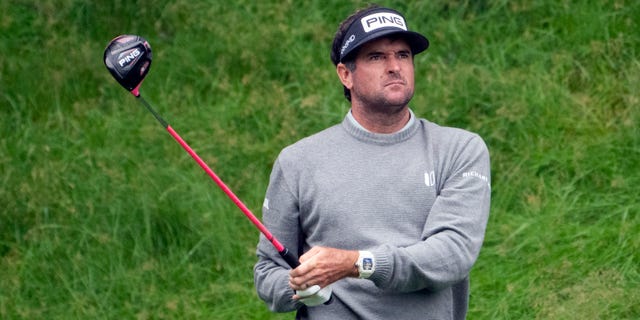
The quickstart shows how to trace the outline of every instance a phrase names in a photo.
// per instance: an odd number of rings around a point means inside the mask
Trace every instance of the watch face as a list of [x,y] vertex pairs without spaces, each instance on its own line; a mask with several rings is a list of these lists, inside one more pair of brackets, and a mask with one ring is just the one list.
[[363,258],[362,263],[362,270],[368,271],[372,270],[373,264],[373,259],[371,258]]

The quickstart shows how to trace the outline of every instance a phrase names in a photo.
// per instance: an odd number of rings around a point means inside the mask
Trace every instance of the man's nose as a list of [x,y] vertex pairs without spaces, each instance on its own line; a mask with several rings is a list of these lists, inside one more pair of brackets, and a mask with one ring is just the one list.
[[397,56],[392,54],[393,55],[388,55],[386,58],[387,71],[390,73],[395,73],[399,71],[400,69],[400,60]]

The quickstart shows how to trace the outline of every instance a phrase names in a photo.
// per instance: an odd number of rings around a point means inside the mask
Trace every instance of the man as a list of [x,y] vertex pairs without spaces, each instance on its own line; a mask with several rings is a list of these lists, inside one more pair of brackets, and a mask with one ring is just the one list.
[[465,319],[470,291],[468,276],[481,248],[490,207],[490,164],[486,145],[478,135],[459,129],[443,127],[416,117],[408,106],[414,91],[414,55],[427,49],[430,43],[424,36],[408,30],[403,15],[388,8],[370,7],[357,12],[342,23],[334,39],[331,57],[351,108],[342,123],[299,141],[283,150],[274,164],[263,208],[263,222],[284,245],[299,256],[300,265],[292,271],[262,235],[258,246],[254,277],[258,294],[272,310],[280,312],[298,311],[299,319]]

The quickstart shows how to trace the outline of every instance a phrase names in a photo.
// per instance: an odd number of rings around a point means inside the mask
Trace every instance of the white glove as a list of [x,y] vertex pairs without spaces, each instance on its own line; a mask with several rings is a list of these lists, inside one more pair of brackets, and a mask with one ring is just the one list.
[[317,285],[314,285],[304,290],[296,291],[296,294],[300,297],[299,301],[303,303],[307,306],[315,306],[320,305],[326,302],[331,298],[332,292],[331,285],[326,286],[325,288],[321,288]]

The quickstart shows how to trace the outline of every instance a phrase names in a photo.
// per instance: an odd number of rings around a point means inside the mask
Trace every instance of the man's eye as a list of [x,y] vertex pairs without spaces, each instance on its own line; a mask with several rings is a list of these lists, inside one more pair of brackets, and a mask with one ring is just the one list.
[[382,56],[380,55],[372,55],[368,58],[372,61],[377,61],[382,59]]

